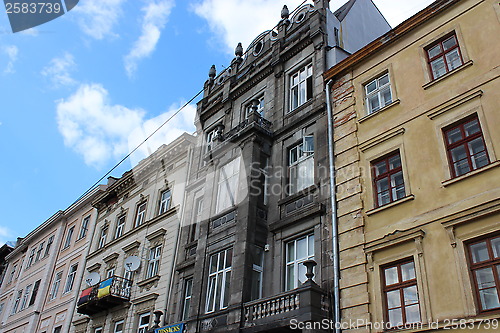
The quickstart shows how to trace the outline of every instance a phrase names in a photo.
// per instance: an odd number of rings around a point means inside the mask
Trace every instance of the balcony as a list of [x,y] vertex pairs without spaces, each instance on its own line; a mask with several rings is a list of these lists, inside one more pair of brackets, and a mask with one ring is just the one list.
[[285,329],[290,326],[290,320],[295,319],[301,322],[319,322],[325,319],[329,318],[329,305],[328,298],[325,291],[312,281],[308,281],[298,288],[272,297],[265,298],[250,302],[244,304],[244,320],[243,331],[248,332],[267,331]]
[[97,284],[82,291],[79,298],[77,306],[77,312],[86,315],[92,315],[106,310],[129,301],[130,299],[130,292],[132,284],[132,281],[122,277],[114,276],[98,283]]

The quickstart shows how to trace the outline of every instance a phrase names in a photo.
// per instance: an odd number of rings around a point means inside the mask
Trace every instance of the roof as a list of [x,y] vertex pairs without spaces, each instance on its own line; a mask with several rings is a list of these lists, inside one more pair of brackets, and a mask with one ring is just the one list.
[[336,11],[335,10],[334,15],[339,19],[337,20],[341,21],[346,17],[350,10],[357,0],[350,0],[342,6]]

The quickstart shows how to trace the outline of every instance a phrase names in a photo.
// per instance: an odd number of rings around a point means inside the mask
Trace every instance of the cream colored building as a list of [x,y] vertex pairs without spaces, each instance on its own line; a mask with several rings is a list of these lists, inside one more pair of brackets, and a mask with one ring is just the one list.
[[[109,178],[107,191],[97,198],[93,203],[98,210],[98,218],[88,256],[82,281],[78,288],[81,292],[73,318],[72,332],[82,333],[123,332],[144,332],[153,325],[153,311],[167,312],[167,301],[171,289],[173,265],[183,205],[186,179],[190,165],[190,156],[194,147],[195,137],[185,133],[168,145],[164,145],[130,171],[126,172],[121,178]],[[137,265],[125,265],[130,258],[134,258]]]
[[78,293],[79,279],[83,273],[85,254],[88,248],[92,233],[88,231],[95,223],[96,211],[91,205],[92,200],[103,190],[102,185],[87,194],[63,211],[59,211],[23,239],[19,241],[13,252],[7,256],[8,266],[5,279],[0,290],[0,332],[19,333],[27,332],[52,333],[68,332]]
[[340,252],[342,321],[353,324],[351,332],[381,332],[384,328],[403,329],[413,332],[447,328],[491,332],[499,331],[500,305],[500,160],[500,82],[497,78],[500,74],[500,3],[496,0],[439,0],[332,68],[324,76],[331,93],[331,105],[334,116],[335,160]]

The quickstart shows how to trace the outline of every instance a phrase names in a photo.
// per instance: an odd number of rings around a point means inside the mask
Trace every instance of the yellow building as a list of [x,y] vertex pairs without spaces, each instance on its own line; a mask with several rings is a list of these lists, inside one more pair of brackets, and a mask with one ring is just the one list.
[[489,332],[500,331],[500,160],[500,82],[498,78],[500,71],[500,4],[498,0],[439,0],[330,69],[325,75],[334,117],[334,139],[341,278],[340,282],[342,318],[346,331],[379,332],[389,328],[414,332],[447,328]]

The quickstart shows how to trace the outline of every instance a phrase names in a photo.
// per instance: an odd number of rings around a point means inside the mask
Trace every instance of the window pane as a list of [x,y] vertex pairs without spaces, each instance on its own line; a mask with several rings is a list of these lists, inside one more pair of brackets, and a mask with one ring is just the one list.
[[480,269],[475,271],[476,278],[479,290],[480,289],[489,288],[491,287],[495,287],[495,282],[492,267],[487,267],[489,268]]
[[369,112],[373,112],[378,110],[380,107],[379,99],[377,94],[374,95],[368,98],[368,100]]
[[476,133],[480,132],[481,128],[480,130],[479,124],[477,119],[474,119],[474,120],[467,122],[469,123],[464,124],[464,128],[466,136],[469,136]]
[[366,86],[366,93],[368,94],[372,92],[377,89],[377,83],[375,79],[374,81],[373,81],[367,85]]
[[440,43],[437,45],[433,47],[428,50],[429,58],[432,58],[438,55],[442,52]]
[[445,51],[451,48],[457,44],[455,36],[452,36],[443,42],[443,47]]
[[[308,248],[308,256],[314,256],[314,235],[313,237],[312,235],[308,237],[308,243],[309,241]],[[499,237],[499,241],[500,243],[500,239]]]
[[446,54],[446,59],[448,66],[448,70],[450,71],[462,65],[462,62],[458,49],[455,49],[450,52]]
[[389,322],[391,327],[395,327],[399,326],[403,324],[402,313],[402,309],[400,308],[397,309],[389,310]]
[[399,172],[391,176],[391,183],[393,194],[392,192],[393,200],[397,200],[405,197],[405,190],[403,176],[402,172]]
[[487,310],[491,309],[498,308],[500,307],[500,301],[499,303],[498,293],[496,288],[492,288],[488,289],[480,290],[480,297],[483,310]]
[[420,316],[420,312],[418,303],[414,305],[406,307],[406,322],[409,323],[416,323],[421,321]]
[[384,178],[378,181],[377,182],[377,192],[381,192],[386,191],[389,189],[389,185],[388,178]]
[[391,103],[392,101],[392,96],[391,92],[390,87],[386,87],[388,88],[384,88],[381,92],[381,97],[382,101],[381,102],[382,106],[385,106]]
[[401,162],[400,155],[398,154],[389,159],[389,168],[392,170],[401,166]]
[[484,151],[472,156],[472,161],[474,170],[475,169],[480,168],[489,164],[489,161],[488,156],[487,156],[485,151]]
[[302,262],[297,264],[298,266],[298,274],[299,286],[307,280],[306,275],[307,270],[305,266],[305,265],[302,264]]
[[463,139],[462,137],[462,133],[460,129],[461,128],[458,128],[448,131],[446,135],[447,137],[448,144],[450,144],[454,143]]
[[374,166],[375,170],[375,176],[378,176],[387,172],[386,161],[382,161],[378,163],[377,162]]
[[387,304],[389,309],[398,308],[396,307],[401,307],[401,299],[400,292],[399,290],[395,290],[393,291],[387,292]]
[[485,150],[484,143],[482,137],[480,137],[478,138],[473,140],[468,143],[469,149],[469,153],[470,151],[471,155],[474,155]]
[[231,272],[229,271],[230,272],[226,272],[225,278],[224,293],[223,307],[225,307],[228,305],[230,296],[230,286]]
[[457,162],[453,164],[456,176],[459,176],[464,174],[470,171],[470,167],[468,161],[469,160],[464,159],[464,160]]
[[451,153],[452,159],[454,162],[462,160],[467,158],[467,154],[464,145],[461,145],[451,150]]
[[225,268],[227,268],[231,267],[232,263],[232,248],[231,248],[226,251],[226,259]]
[[411,263],[408,263],[401,265],[402,277],[403,281],[406,281],[411,280],[416,278],[415,271],[415,267],[414,262],[409,262]]
[[289,290],[295,288],[295,276],[294,265],[288,265],[287,268],[287,290]]
[[217,269],[217,261],[218,255],[213,255],[211,256],[210,269],[210,273],[212,273],[216,271]]
[[431,62],[431,66],[434,77],[434,78],[438,78],[447,73],[447,70],[445,65],[444,58],[441,57]]
[[387,84],[388,82],[389,84],[389,79],[388,74],[386,74],[382,76],[379,80],[379,87],[381,87]]
[[302,259],[307,257],[307,238],[302,238],[297,241],[297,257],[298,259]]
[[500,258],[500,237],[498,237],[491,240],[491,245],[493,250],[493,254],[495,258]]
[[290,262],[295,260],[295,242],[289,242],[287,246],[287,261]]
[[395,284],[399,282],[397,267],[393,267],[385,269],[385,280],[386,286]]
[[380,193],[379,193],[377,197],[378,205],[381,206],[387,204],[391,202],[390,198],[389,191],[385,191]]
[[415,284],[414,286],[408,287],[403,289],[404,297],[404,304],[407,305],[411,305],[419,302],[418,298],[417,287]]
[[482,242],[480,243],[474,244],[470,246],[470,249],[472,256],[473,263],[476,263],[488,260],[490,260],[486,242]]

